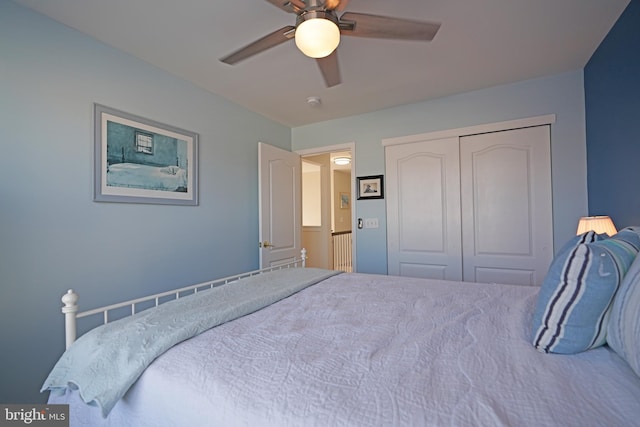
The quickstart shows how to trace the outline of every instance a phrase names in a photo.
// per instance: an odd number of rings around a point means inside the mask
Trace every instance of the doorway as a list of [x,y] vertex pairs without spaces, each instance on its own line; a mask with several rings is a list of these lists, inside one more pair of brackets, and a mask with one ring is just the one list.
[[300,152],[302,163],[302,246],[306,248],[308,253],[307,266],[337,270],[348,272],[356,271],[354,263],[355,241],[352,229],[355,213],[353,207],[354,181],[354,148],[352,143],[341,146],[335,146]]

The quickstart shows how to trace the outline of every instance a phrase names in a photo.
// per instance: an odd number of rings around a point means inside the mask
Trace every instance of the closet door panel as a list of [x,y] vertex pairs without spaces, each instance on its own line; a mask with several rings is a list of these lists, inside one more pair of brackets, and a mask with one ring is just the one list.
[[[471,193],[473,212],[473,225],[476,253],[480,255],[507,254],[532,256],[532,249],[529,222],[531,206],[530,193],[530,150],[512,145],[492,145],[486,149],[473,152],[469,159],[471,163],[473,176],[470,177]],[[511,236],[518,236],[514,240]]]
[[386,152],[388,259],[388,274],[442,279],[461,280],[462,274],[461,262],[458,139],[453,137],[440,140],[426,141],[387,147]]
[[552,257],[552,219],[549,126],[535,127],[462,137],[460,144],[463,253],[464,281],[499,282],[532,285],[541,283]]
[[435,155],[428,153],[421,153],[411,155],[398,161],[398,186],[403,189],[398,198],[399,232],[399,240],[401,249],[407,251],[421,252],[421,251],[442,253],[445,249],[446,211],[444,204],[446,200],[443,175],[446,169],[444,156]]

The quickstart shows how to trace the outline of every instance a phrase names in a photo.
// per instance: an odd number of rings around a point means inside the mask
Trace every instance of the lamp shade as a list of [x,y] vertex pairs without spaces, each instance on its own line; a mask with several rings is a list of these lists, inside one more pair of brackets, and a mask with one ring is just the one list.
[[295,42],[297,47],[306,55],[313,58],[323,58],[331,54],[337,47],[340,41],[340,32],[338,27],[334,21],[321,17],[301,21],[298,25],[295,32]]
[[617,230],[609,216],[588,216],[586,217],[581,217],[578,224],[577,235],[579,235],[592,230],[599,234],[605,233],[610,236],[611,236],[617,233]]

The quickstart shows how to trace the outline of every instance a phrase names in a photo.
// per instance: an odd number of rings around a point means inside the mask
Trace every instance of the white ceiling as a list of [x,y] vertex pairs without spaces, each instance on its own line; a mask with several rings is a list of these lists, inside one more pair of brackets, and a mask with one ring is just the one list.
[[[439,22],[443,24],[432,42],[414,42],[342,37],[338,53],[343,84],[327,89],[316,63],[298,51],[292,40],[232,66],[219,62],[219,58],[281,27],[295,24],[295,14],[286,13],[264,0],[13,0],[56,20],[194,83],[198,86],[290,127],[294,127],[483,88],[582,68],[630,1],[627,0],[349,0],[347,11]],[[305,100],[313,95],[321,98],[320,107],[310,107]]]

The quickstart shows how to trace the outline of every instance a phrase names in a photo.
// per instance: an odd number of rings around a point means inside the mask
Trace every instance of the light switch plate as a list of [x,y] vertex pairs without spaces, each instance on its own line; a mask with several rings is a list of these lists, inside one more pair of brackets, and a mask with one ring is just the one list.
[[379,228],[379,225],[378,218],[365,218],[364,221],[364,228]]

